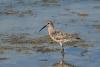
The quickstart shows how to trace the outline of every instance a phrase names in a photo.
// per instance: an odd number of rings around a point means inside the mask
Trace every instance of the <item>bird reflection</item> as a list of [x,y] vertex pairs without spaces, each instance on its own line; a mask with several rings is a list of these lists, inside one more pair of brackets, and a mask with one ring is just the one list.
[[67,63],[64,62],[64,50],[62,50],[61,57],[61,59],[59,63],[56,63],[51,66],[53,67],[76,67],[74,65]]

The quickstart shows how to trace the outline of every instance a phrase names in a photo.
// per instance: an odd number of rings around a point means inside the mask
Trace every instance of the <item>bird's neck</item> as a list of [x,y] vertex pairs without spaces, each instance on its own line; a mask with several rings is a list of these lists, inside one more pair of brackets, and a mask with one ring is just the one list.
[[54,32],[55,32],[54,26],[48,26],[48,31],[49,35]]

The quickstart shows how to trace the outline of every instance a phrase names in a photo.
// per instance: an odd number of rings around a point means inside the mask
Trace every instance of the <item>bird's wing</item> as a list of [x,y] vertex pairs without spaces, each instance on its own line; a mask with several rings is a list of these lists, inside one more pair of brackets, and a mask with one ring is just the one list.
[[66,39],[66,33],[60,31],[56,31],[52,33],[52,37],[53,37],[58,40],[62,39]]
[[58,40],[62,40],[60,39],[64,40],[68,40],[72,41],[73,40],[80,39],[76,34],[68,33],[67,33],[60,31],[56,31],[52,33],[52,37],[54,37],[54,39]]

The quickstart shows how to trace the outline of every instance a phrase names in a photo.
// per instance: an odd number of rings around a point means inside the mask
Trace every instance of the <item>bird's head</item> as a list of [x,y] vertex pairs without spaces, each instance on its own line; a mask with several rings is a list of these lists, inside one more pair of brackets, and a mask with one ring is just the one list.
[[53,22],[52,20],[48,20],[48,23],[42,27],[39,31],[39,32],[44,29],[44,28],[52,26],[50,27],[54,27]]

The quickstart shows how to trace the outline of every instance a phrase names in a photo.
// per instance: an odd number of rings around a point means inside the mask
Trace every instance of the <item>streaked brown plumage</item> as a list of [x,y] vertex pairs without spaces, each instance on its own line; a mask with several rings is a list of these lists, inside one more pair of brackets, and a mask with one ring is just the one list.
[[66,42],[78,41],[80,38],[79,37],[75,37],[73,34],[67,33],[61,31],[57,31],[54,27],[53,22],[54,21],[48,20],[48,22],[44,27],[40,29],[40,31],[46,27],[47,25],[48,29],[48,33],[52,40],[56,41],[58,43],[62,46],[62,50],[63,48],[63,44]]

